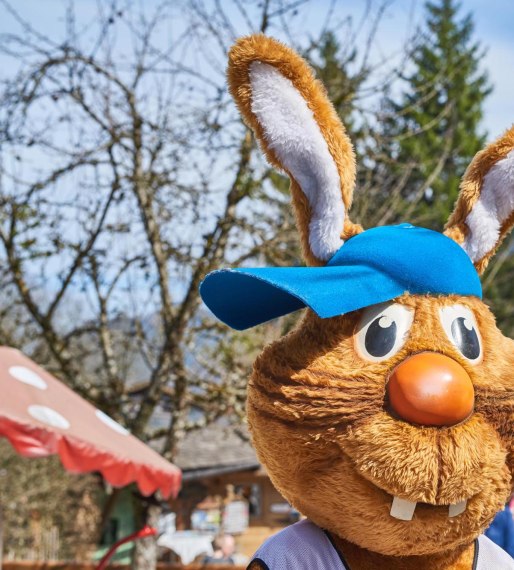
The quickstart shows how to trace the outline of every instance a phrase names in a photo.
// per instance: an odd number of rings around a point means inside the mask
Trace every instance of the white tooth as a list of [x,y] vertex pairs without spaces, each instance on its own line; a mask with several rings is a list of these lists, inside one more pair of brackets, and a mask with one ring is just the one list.
[[394,497],[390,511],[390,515],[395,518],[401,520],[408,521],[412,520],[415,509],[417,503],[396,497]]
[[467,500],[464,500],[460,502],[455,504],[451,504],[449,507],[449,517],[454,517],[459,515],[463,513],[466,509],[467,504]]

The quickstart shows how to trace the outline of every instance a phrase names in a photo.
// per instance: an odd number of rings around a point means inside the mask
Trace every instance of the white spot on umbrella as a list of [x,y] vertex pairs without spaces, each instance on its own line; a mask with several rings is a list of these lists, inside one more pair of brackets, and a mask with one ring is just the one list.
[[106,425],[115,431],[123,435],[129,435],[129,431],[102,411],[96,409],[96,416]]
[[21,382],[41,390],[46,390],[48,386],[46,382],[35,372],[28,368],[23,366],[11,366],[8,371],[11,376],[17,380]]
[[40,405],[30,405],[28,408],[28,413],[35,419],[52,427],[58,428],[63,430],[68,429],[70,425],[69,421],[56,411],[46,406]]

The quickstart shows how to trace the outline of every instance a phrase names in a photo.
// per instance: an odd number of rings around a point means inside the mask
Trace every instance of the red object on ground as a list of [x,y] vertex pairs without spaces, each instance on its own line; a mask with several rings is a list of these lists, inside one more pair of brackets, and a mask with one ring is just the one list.
[[158,531],[154,528],[147,525],[138,531],[121,539],[114,544],[102,558],[96,568],[96,570],[104,570],[106,567],[109,561],[117,549],[122,545],[126,543],[156,535]]
[[133,436],[119,424],[79,396],[16,349],[0,346],[0,436],[6,437],[19,454],[29,457],[39,457],[57,454],[67,471],[79,473],[97,471],[113,486],[120,487],[135,482],[143,495],[150,495],[159,490],[165,498],[176,495],[180,489],[181,471],[149,447]]

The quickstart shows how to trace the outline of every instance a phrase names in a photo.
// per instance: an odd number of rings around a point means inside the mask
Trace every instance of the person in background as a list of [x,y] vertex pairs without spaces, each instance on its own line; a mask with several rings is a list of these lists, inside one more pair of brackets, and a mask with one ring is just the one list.
[[514,502],[511,498],[511,502],[506,504],[504,510],[500,511],[494,518],[492,523],[485,533],[487,537],[498,545],[512,557],[514,558],[514,522],[510,506]]
[[236,565],[233,557],[235,550],[235,541],[233,536],[228,534],[224,534],[215,538],[213,542],[213,547],[214,551],[212,555],[205,557],[202,562],[205,565]]

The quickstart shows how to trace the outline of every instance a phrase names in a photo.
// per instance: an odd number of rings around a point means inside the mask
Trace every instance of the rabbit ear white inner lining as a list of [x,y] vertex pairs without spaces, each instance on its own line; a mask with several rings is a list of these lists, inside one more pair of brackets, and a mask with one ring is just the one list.
[[466,218],[466,224],[469,228],[469,232],[462,246],[474,263],[479,261],[495,247],[499,239],[501,227],[514,210],[514,150],[495,164],[484,177],[482,190],[479,198]]
[[343,230],[345,211],[341,193],[341,183],[336,164],[329,151],[327,143],[306,101],[290,81],[271,65],[256,61],[250,65],[250,79],[252,91],[252,110],[263,129],[268,147],[273,150],[277,157],[298,183],[310,204],[312,215],[309,226],[309,242],[312,252],[318,258],[326,262],[340,248],[343,242],[340,237]]

